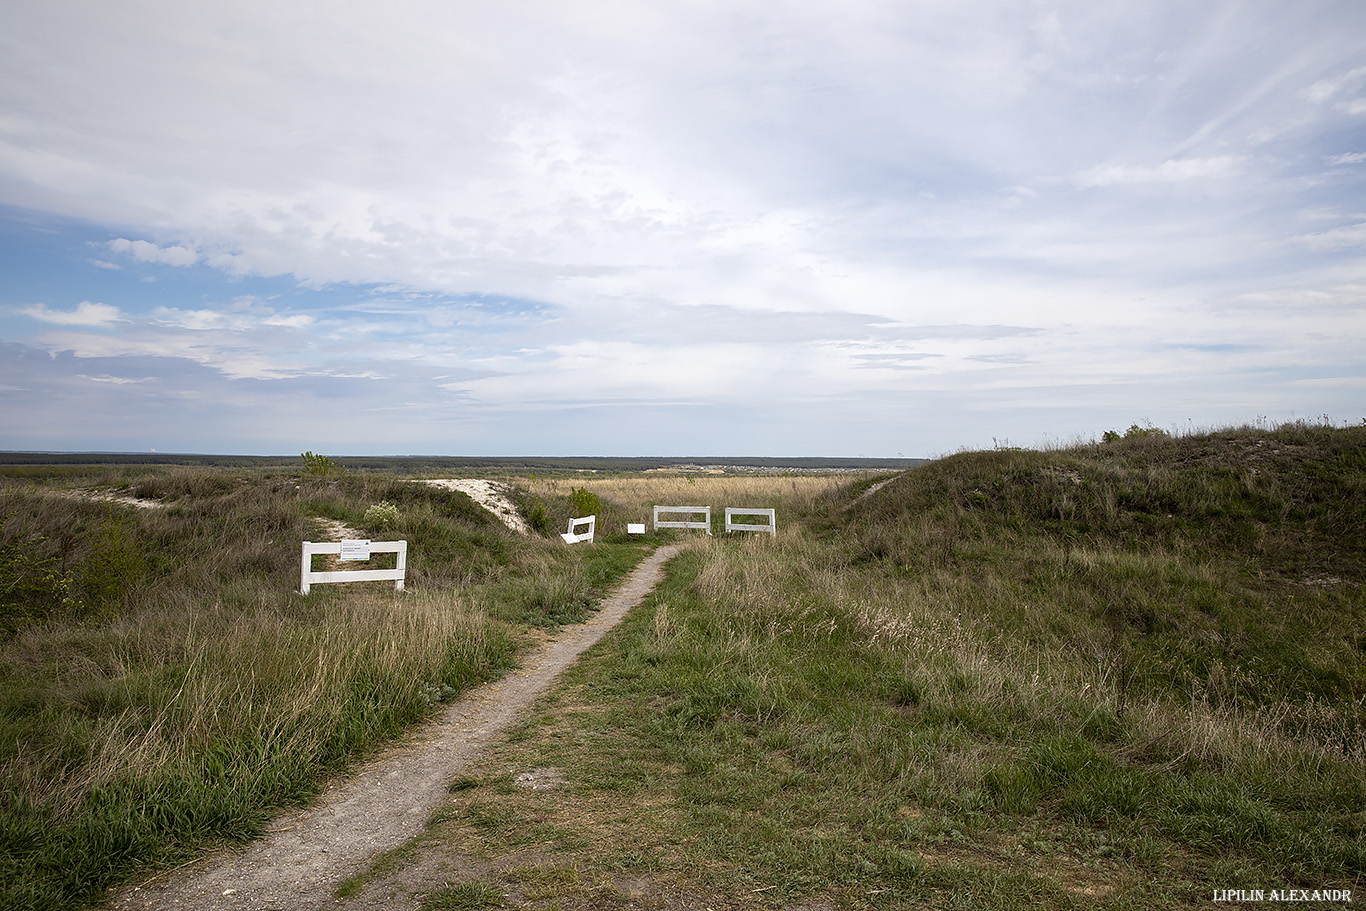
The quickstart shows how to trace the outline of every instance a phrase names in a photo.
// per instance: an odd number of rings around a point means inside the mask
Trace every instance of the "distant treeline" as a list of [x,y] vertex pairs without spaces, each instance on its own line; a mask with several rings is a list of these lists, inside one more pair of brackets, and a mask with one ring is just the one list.
[[[378,472],[407,475],[482,473],[500,475],[550,475],[580,472],[625,473],[651,470],[680,471],[721,469],[730,472],[824,472],[874,470],[899,470],[930,461],[925,459],[885,458],[672,457],[465,457],[443,456],[340,456],[331,460],[350,472]],[[194,466],[257,470],[297,470],[302,464],[301,456],[268,456],[150,453],[82,453],[0,452],[0,466]]]

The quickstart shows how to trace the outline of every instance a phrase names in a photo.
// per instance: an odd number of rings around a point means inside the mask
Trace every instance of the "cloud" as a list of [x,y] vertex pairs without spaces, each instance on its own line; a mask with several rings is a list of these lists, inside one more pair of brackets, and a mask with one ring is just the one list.
[[161,307],[154,311],[149,318],[151,323],[181,329],[199,331],[226,328],[228,321],[227,315],[219,311],[211,309],[186,310],[170,307]]
[[1301,235],[1298,239],[1311,248],[1327,251],[1335,251],[1361,249],[1366,250],[1366,221],[1354,224],[1345,225],[1324,231]]
[[143,377],[139,378],[105,375],[95,376],[84,374],[76,374],[77,377],[99,383],[106,383],[118,385],[129,385],[153,382],[157,381],[155,377]]
[[316,320],[309,314],[296,314],[288,316],[270,316],[263,321],[263,325],[285,328],[302,329],[311,326]]
[[1308,90],[1306,94],[1310,101],[1319,104],[1332,103],[1333,107],[1350,115],[1358,115],[1366,113],[1366,96],[1363,92],[1366,88],[1366,67],[1358,67],[1340,75],[1315,82]]
[[266,327],[289,329],[303,329],[313,325],[316,321],[313,315],[301,313],[279,313],[271,307],[251,298],[243,298],[228,307],[216,308],[211,307],[191,310],[165,306],[157,308],[148,315],[147,322],[152,325],[168,328],[201,332],[215,330],[234,332],[250,332]]
[[118,308],[107,304],[87,301],[83,301],[72,311],[53,310],[43,303],[21,309],[23,313],[38,320],[53,324],[67,326],[100,327],[106,326],[120,319],[120,312]]
[[129,255],[141,262],[156,263],[180,267],[189,266],[198,261],[199,255],[189,247],[182,245],[169,245],[162,247],[147,241],[118,238],[106,243],[111,252]]
[[1229,177],[1243,165],[1244,159],[1240,156],[1217,156],[1208,158],[1170,159],[1157,166],[1142,166],[1109,164],[1090,169],[1076,176],[1074,180],[1077,185],[1083,187],[1099,187],[1130,184],[1160,184]]
[[1330,156],[1326,159],[1329,164],[1335,167],[1358,164],[1366,162],[1366,153],[1347,153]]

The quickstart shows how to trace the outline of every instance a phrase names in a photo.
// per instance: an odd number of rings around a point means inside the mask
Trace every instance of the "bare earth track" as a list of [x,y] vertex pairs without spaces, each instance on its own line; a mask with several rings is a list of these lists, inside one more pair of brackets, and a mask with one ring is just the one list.
[[361,869],[377,853],[401,844],[422,830],[431,812],[449,796],[448,785],[504,729],[569,666],[650,592],[660,579],[663,563],[678,553],[677,546],[664,546],[646,558],[588,622],[567,628],[538,652],[526,658],[524,667],[502,679],[478,688],[447,708],[438,721],[422,728],[402,744],[326,791],[315,806],[279,817],[265,836],[242,851],[221,853],[193,867],[167,873],[112,895],[104,907],[120,909],[189,909],[247,911],[262,909],[310,909],[332,905],[337,884]]

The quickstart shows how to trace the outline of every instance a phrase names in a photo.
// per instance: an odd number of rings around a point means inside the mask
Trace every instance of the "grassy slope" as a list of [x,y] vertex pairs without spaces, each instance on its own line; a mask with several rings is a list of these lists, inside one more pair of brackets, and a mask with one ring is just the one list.
[[[113,881],[193,854],[208,840],[249,837],[260,830],[271,808],[309,798],[324,777],[431,713],[437,702],[508,668],[516,657],[518,630],[580,620],[604,588],[638,561],[640,546],[623,542],[573,552],[557,541],[519,538],[461,494],[375,477],[304,479],[194,468],[103,471],[54,479],[0,482],[0,573],[4,596],[0,618],[0,908],[77,908]],[[406,593],[396,595],[386,583],[318,587],[307,597],[297,596],[300,540],[322,540],[319,519],[338,520],[375,538],[404,538],[411,543]],[[386,500],[398,505],[399,521],[389,528],[366,528],[366,508]],[[93,501],[81,494],[93,488],[145,499],[156,508]]]
[[[1149,438],[1050,452],[965,453],[910,472],[862,499],[856,489],[789,504],[780,538],[702,541],[672,564],[664,587],[571,673],[568,685],[498,753],[484,778],[466,782],[426,838],[424,850],[501,857],[513,867],[488,878],[515,899],[534,894],[533,874],[561,871],[558,907],[623,907],[631,893],[620,884],[647,875],[661,892],[701,894],[715,907],[780,907],[823,900],[841,907],[1204,908],[1216,889],[1366,888],[1366,430],[1293,427],[1173,439]],[[516,771],[549,766],[567,769],[568,790],[538,793],[513,786]]]

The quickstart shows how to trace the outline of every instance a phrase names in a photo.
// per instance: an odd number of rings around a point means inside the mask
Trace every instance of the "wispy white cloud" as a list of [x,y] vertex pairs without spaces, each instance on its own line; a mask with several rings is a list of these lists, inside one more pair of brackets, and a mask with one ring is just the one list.
[[315,323],[315,316],[303,313],[279,313],[270,307],[248,299],[242,299],[227,307],[190,310],[173,307],[160,307],[150,313],[147,318],[148,324],[178,329],[201,331],[208,330],[223,330],[242,332],[268,327],[299,329],[307,328]]
[[1242,165],[1244,160],[1241,156],[1217,156],[1211,158],[1169,159],[1156,166],[1107,164],[1090,169],[1078,175],[1075,179],[1078,185],[1084,187],[1099,187],[1122,184],[1151,184],[1174,183],[1196,180],[1213,179],[1232,176]]
[[296,314],[285,316],[272,316],[264,319],[264,325],[283,328],[300,329],[306,328],[314,324],[316,318],[307,314]]
[[1357,67],[1340,75],[1317,81],[1305,92],[1309,100],[1318,104],[1330,104],[1339,110],[1352,115],[1366,114],[1366,67]]
[[193,310],[184,310],[168,307],[162,307],[150,314],[150,321],[155,324],[190,330],[206,330],[227,328],[228,316],[220,311],[211,309]]
[[22,308],[21,313],[46,323],[67,326],[101,327],[106,326],[120,319],[120,312],[118,308],[107,304],[82,300],[72,311],[56,310],[42,304]]
[[1358,152],[1327,156],[1326,160],[1329,164],[1336,167],[1359,164],[1366,161],[1366,153]]
[[117,385],[131,385],[156,382],[156,377],[145,377],[137,378],[122,376],[116,376],[106,375],[94,376],[83,374],[77,374],[76,377],[99,383],[103,383]]
[[107,246],[113,253],[129,255],[140,262],[157,263],[175,266],[186,266],[194,264],[200,258],[195,251],[185,245],[172,245],[162,246],[143,240],[130,240],[123,237],[108,241]]
[[1299,240],[1311,248],[1330,251],[1335,251],[1359,249],[1366,250],[1366,222],[1344,225],[1324,231],[1299,236]]

